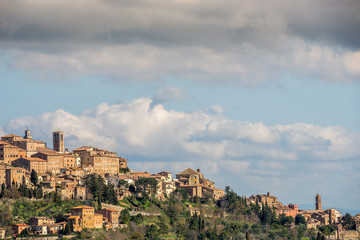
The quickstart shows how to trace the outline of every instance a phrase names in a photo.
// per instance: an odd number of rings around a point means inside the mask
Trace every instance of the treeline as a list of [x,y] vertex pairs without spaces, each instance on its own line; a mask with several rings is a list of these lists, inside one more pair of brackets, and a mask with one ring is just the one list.
[[[274,208],[266,204],[261,205],[258,203],[247,205],[245,196],[238,196],[229,186],[225,190],[225,195],[222,199],[215,201],[205,196],[204,198],[190,197],[184,190],[177,190],[168,196],[166,200],[161,202],[155,199],[151,200],[152,204],[157,207],[162,214],[157,217],[145,217],[153,220],[144,221],[142,215],[140,220],[134,216],[130,216],[128,211],[124,210],[121,214],[120,219],[122,223],[128,224],[129,228],[122,231],[127,237],[135,239],[144,235],[146,239],[162,239],[166,238],[189,239],[211,239],[209,240],[222,239],[298,239],[305,238],[314,240],[323,238],[332,233],[331,229],[324,228],[317,234],[314,229],[307,230],[305,218],[301,215],[297,215],[295,218],[283,215],[277,216]],[[138,197],[135,199],[142,203],[142,198]]]

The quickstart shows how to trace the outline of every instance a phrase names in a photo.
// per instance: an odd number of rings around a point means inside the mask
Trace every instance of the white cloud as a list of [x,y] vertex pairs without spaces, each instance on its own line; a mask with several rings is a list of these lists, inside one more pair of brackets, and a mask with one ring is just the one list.
[[3,129],[1,125],[0,127],[0,136],[4,136],[5,134]]
[[360,76],[360,51],[356,51],[358,52],[350,52],[346,54],[343,56],[343,60],[345,67],[348,72],[353,74],[357,76]]
[[218,163],[225,159],[240,161],[247,159],[254,159],[272,161],[295,161],[303,159],[311,159],[337,161],[344,159],[359,157],[360,153],[358,146],[360,142],[360,133],[347,133],[343,128],[334,126],[324,127],[303,123],[298,123],[290,125],[266,126],[262,123],[256,123],[236,121],[224,117],[221,113],[221,109],[215,111],[201,110],[189,113],[167,110],[159,103],[151,109],[152,100],[147,98],[141,98],[119,104],[111,105],[104,103],[79,115],[75,115],[60,109],[54,112],[48,112],[36,117],[28,117],[18,118],[10,121],[6,128],[8,130],[21,130],[27,127],[32,128],[37,135],[50,137],[52,131],[61,129],[65,132],[68,148],[75,148],[81,145],[93,145],[112,150],[129,155],[135,155],[145,157],[167,159],[167,161],[176,161],[181,158],[185,158],[191,161],[212,161]]

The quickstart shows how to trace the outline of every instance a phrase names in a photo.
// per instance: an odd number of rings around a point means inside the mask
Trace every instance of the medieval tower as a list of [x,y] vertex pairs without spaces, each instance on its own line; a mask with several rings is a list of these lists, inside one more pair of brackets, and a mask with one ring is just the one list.
[[322,208],[321,203],[321,198],[319,194],[320,193],[318,193],[315,198],[315,209],[317,210],[321,210],[321,206]]
[[58,152],[63,153],[64,151],[64,133],[61,131],[55,131],[57,132],[53,132],[53,150]]
[[26,139],[32,139],[31,133],[29,129],[25,130],[25,133],[23,138]]

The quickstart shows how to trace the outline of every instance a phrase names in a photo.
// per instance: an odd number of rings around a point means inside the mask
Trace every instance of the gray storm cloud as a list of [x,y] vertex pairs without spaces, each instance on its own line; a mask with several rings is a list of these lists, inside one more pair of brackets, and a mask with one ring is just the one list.
[[359,79],[360,71],[360,64],[353,64],[359,59],[360,35],[360,2],[355,0],[340,1],[330,0],[310,1],[306,0],[298,1],[275,0],[271,1],[248,0],[208,1],[186,0],[101,1],[97,0],[61,1],[19,0],[9,1],[1,0],[0,5],[0,40],[3,47],[3,52],[8,54],[8,66],[48,77],[55,74],[82,74],[108,76],[125,81],[156,81],[165,77],[172,77],[216,83],[235,82],[248,85],[258,85],[276,79],[283,73],[290,73],[297,77],[316,78],[326,81],[351,82]]

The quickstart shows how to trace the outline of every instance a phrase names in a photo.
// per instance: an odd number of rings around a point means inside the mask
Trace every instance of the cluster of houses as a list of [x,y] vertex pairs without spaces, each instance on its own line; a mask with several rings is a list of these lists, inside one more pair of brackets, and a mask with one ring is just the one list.
[[[299,206],[291,203],[285,206],[280,202],[278,200],[276,196],[271,196],[269,192],[267,194],[263,194],[253,195],[246,199],[248,204],[267,204],[275,209],[276,213],[278,216],[282,214],[286,216],[290,216],[294,218],[300,213],[305,219],[307,224],[307,228],[310,229],[312,228],[317,229],[322,226],[328,225],[332,225],[336,227],[336,232],[337,236],[341,236],[343,229],[341,221],[343,216],[339,210],[333,208],[331,209],[322,209],[322,205],[320,193],[315,196],[315,210],[302,210],[297,207]],[[357,225],[357,231],[360,231],[360,215],[355,216],[356,227]]]
[[[94,208],[89,206],[81,205],[71,209],[71,213],[66,215],[67,219],[67,222],[60,222],[56,224],[55,220],[47,217],[39,216],[30,218],[28,224],[24,223],[20,223],[12,225],[12,231],[14,236],[17,236],[26,229],[27,229],[34,234],[39,235],[57,234],[65,229],[66,224],[68,222],[72,222],[73,230],[76,231],[81,231],[85,228],[89,229],[93,229],[95,228],[100,229],[104,228],[108,230],[113,229],[119,227],[119,210],[108,208],[104,208],[96,212]],[[3,238],[5,237],[5,229],[4,229],[0,229],[0,238]],[[2,230],[4,231],[3,237],[1,236]]]
[[[133,185],[141,178],[152,178],[156,180],[157,185],[155,197],[161,200],[177,189],[183,189],[192,197],[202,197],[207,196],[216,200],[224,195],[224,191],[215,187],[213,182],[205,178],[199,169],[195,170],[187,169],[175,175],[176,179],[172,178],[172,173],[164,171],[154,174],[146,172],[137,172],[128,168],[126,158],[118,157],[116,153],[90,146],[83,146],[70,152],[64,148],[64,133],[60,131],[53,132],[53,149],[48,148],[46,143],[32,138],[30,130],[26,130],[23,137],[12,134],[0,137],[0,183],[9,188],[15,185],[19,186],[21,184],[34,189],[31,179],[31,172],[36,171],[38,182],[44,194],[54,192],[59,193],[63,199],[72,199],[85,200],[92,199],[92,195],[89,189],[83,184],[83,177],[94,173],[103,177],[106,184],[112,183],[119,200],[128,197],[141,194],[140,191],[130,191],[128,186]],[[80,206],[71,209],[71,214],[67,217],[67,222],[72,221],[75,231],[80,231],[84,228],[105,228],[109,229],[118,227],[119,211],[112,209],[103,209],[97,212],[90,206]],[[28,229],[37,234],[50,234],[57,233],[64,229],[66,222],[57,223],[52,219],[44,217],[36,217],[30,219],[28,223],[19,223],[12,226],[14,235],[21,233],[24,229]],[[2,232],[0,227],[0,239]]]
[[[157,188],[156,197],[162,199],[167,195],[171,193],[177,188],[184,189],[191,196],[195,196],[202,197],[206,195],[215,199],[219,199],[224,193],[224,191],[215,187],[213,182],[204,178],[199,168],[197,171],[188,169],[176,175],[177,179],[173,179],[171,173],[163,171],[157,174],[151,174],[147,172],[135,172],[128,168],[127,163],[127,159],[120,157],[115,153],[90,146],[83,146],[70,152],[64,148],[64,133],[60,131],[53,132],[53,149],[48,148],[45,142],[32,139],[30,130],[26,130],[23,137],[12,134],[1,137],[0,146],[0,183],[10,187],[14,184],[23,184],[27,186],[31,186],[31,171],[36,171],[44,193],[57,191],[61,194],[63,198],[73,198],[83,200],[87,199],[89,192],[84,186],[82,182],[83,177],[89,174],[95,173],[104,177],[106,183],[110,182],[116,186],[115,190],[118,195],[119,199],[130,196],[135,193],[129,191],[128,186],[135,183],[139,178],[152,178],[156,179],[158,184]],[[122,180],[126,181],[129,185],[121,185],[117,184]]]

